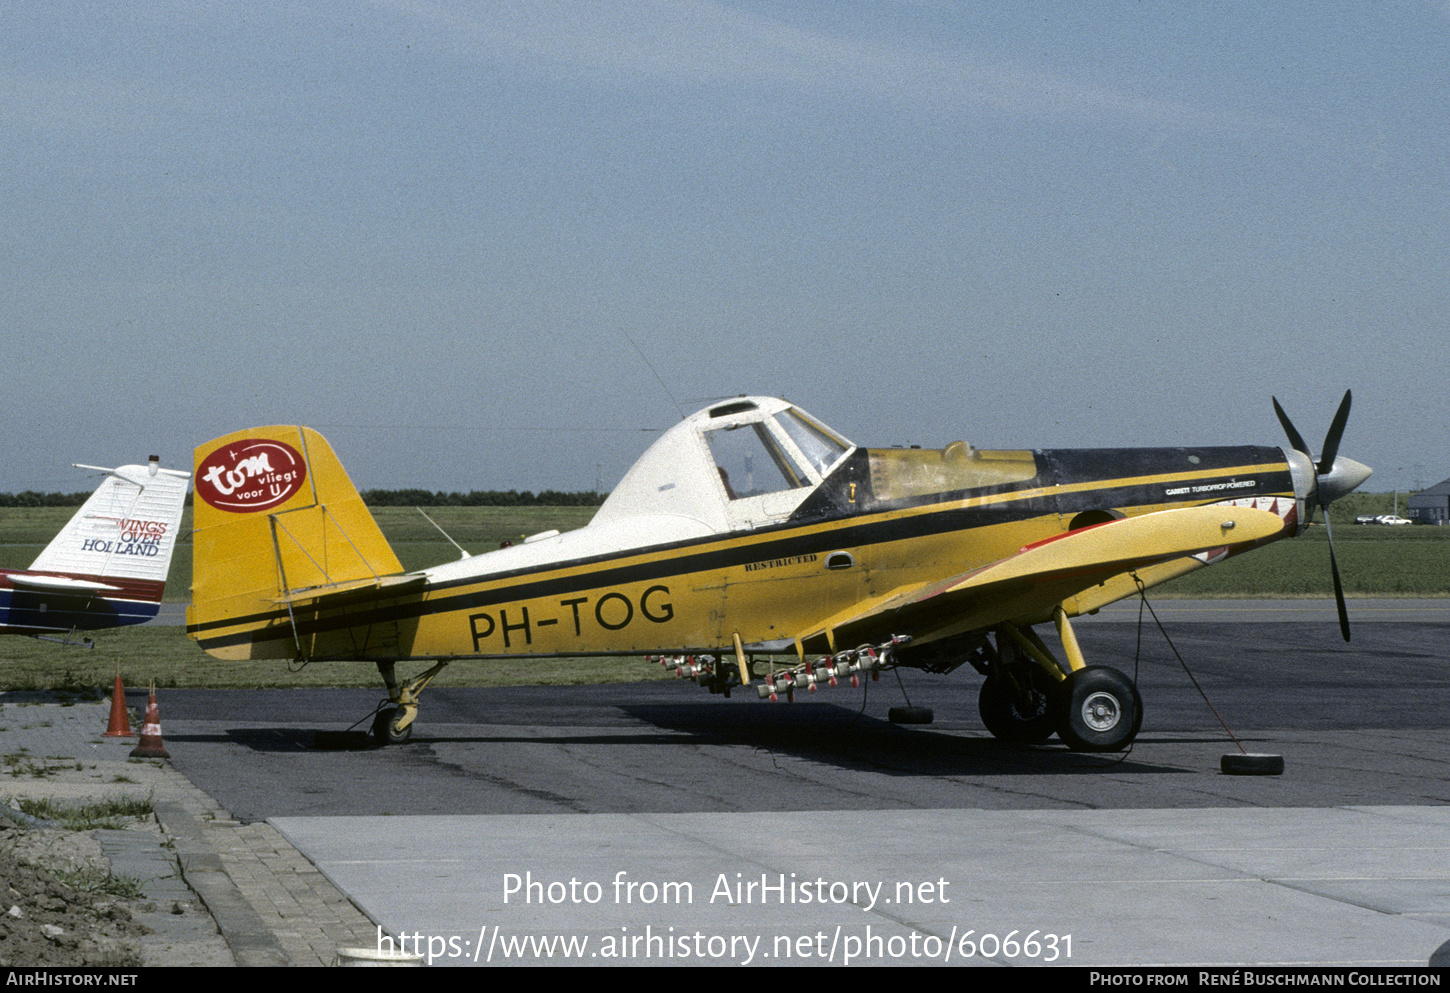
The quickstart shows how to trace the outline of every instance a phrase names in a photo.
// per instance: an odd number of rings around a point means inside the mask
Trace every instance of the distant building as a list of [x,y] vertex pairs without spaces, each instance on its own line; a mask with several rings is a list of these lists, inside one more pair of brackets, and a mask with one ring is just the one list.
[[1450,478],[1424,490],[1408,497],[1407,516],[1417,523],[1444,525],[1450,518]]

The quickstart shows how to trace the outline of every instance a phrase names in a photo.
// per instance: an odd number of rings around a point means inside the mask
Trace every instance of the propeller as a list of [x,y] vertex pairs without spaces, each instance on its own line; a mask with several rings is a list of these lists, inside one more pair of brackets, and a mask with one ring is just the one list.
[[1346,390],[1322,446],[1319,460],[1315,462],[1303,439],[1277,400],[1273,398],[1274,409],[1294,451],[1303,455],[1313,473],[1312,483],[1302,496],[1306,523],[1312,515],[1314,504],[1324,508],[1324,521],[1329,547],[1331,571],[1341,632],[1346,642],[1350,640],[1350,629],[1346,605],[1334,550],[1328,507],[1332,502],[1355,488],[1367,479],[1372,470],[1353,460],[1338,456],[1339,444],[1346,425],[1351,405],[1351,391]]

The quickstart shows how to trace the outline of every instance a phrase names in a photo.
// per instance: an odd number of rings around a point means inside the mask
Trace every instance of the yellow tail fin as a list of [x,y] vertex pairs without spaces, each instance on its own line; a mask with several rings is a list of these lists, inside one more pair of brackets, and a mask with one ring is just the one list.
[[188,611],[188,634],[210,654],[227,659],[308,657],[309,652],[294,632],[294,605],[341,589],[372,584],[403,569],[327,441],[311,428],[274,425],[240,431],[209,442],[195,449],[193,579],[193,602]]

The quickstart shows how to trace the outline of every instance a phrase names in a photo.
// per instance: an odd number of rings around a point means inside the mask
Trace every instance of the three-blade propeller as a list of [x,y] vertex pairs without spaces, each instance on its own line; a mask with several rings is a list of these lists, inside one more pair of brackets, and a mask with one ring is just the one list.
[[1313,492],[1305,495],[1305,515],[1308,520],[1315,502],[1324,509],[1324,522],[1329,546],[1331,570],[1341,632],[1345,641],[1350,641],[1350,629],[1341,580],[1334,551],[1328,506],[1336,499],[1360,484],[1369,474],[1368,468],[1352,460],[1338,458],[1339,444],[1347,422],[1351,404],[1351,391],[1346,391],[1321,448],[1320,457],[1316,463],[1303,439],[1275,398],[1273,404],[1277,416],[1294,450],[1303,454],[1314,470]]

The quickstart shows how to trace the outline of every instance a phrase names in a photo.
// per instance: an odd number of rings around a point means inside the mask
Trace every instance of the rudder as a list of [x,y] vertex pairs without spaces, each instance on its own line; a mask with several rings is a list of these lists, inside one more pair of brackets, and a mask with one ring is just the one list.
[[[276,629],[291,626],[290,604],[303,598],[376,581],[403,572],[400,564],[326,439],[309,427],[273,426],[243,430],[211,441],[195,449],[195,488],[193,564],[193,603],[188,612],[188,634],[213,656],[232,659],[292,657],[300,652],[294,637],[275,638]],[[253,637],[268,630],[273,637]]]

